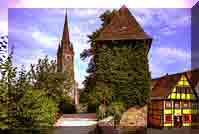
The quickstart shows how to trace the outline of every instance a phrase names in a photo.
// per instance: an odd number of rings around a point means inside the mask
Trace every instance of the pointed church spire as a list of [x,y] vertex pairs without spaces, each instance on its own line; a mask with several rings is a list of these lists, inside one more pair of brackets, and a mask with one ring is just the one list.
[[62,41],[66,42],[66,44],[67,42],[69,46],[69,33],[68,26],[67,13],[67,9],[66,11],[65,20],[64,24],[64,28],[63,32]]

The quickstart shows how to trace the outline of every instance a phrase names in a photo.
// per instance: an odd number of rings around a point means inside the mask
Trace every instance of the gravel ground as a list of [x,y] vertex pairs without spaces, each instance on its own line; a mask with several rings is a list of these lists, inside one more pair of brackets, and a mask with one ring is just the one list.
[[41,130],[31,130],[31,129],[27,131],[23,130],[15,130],[17,129],[2,131],[0,129],[0,134],[37,134],[199,134],[199,129],[184,128],[176,129],[150,129],[152,128],[145,129],[141,129],[137,131],[135,131],[135,129],[130,128],[126,129],[122,129],[120,130],[112,128],[106,127],[105,127],[99,131],[93,131],[95,130],[95,126],[90,126],[88,127],[61,127],[48,130],[43,131]]
[[147,128],[147,134],[199,134],[199,129],[186,128],[182,128],[176,129],[178,128],[164,129],[153,129],[149,128],[148,130]]

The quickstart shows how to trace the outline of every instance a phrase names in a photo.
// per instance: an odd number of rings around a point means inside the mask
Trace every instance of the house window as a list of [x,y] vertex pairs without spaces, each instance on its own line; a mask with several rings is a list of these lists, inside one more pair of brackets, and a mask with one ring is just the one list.
[[175,103],[174,107],[176,108],[180,108],[180,102],[175,102],[174,105]]
[[199,110],[199,102],[193,102],[192,104],[192,108],[198,110]]
[[177,86],[176,88],[176,92],[179,93],[183,93],[187,94],[192,93],[191,91],[191,87],[187,86]]
[[189,108],[189,102],[183,102],[182,105],[183,108]]
[[190,87],[186,87],[185,90],[186,95],[187,94],[191,94],[192,93],[192,89]]
[[195,114],[193,115],[192,116],[192,122],[194,122],[194,123],[199,121],[199,115]]
[[184,114],[183,117],[183,121],[189,123],[191,120],[191,115],[187,114]]
[[179,86],[177,87],[176,88],[176,93],[181,93],[184,88]]
[[165,101],[165,108],[172,108],[172,102],[170,101]]
[[165,123],[172,123],[172,114],[165,114]]
[[107,45],[106,44],[102,44],[102,48],[105,48],[103,49],[107,48]]

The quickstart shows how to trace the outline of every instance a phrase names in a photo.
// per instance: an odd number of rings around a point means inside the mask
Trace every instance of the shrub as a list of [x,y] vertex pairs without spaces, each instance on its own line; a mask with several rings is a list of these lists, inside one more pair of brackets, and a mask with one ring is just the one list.
[[76,109],[75,105],[71,103],[71,101],[67,98],[62,98],[59,105],[59,112],[65,114],[69,114],[76,113]]
[[24,96],[20,101],[19,104],[19,108],[22,110],[17,113],[17,117],[19,118],[18,123],[17,121],[19,127],[22,126],[25,128],[35,128],[50,127],[52,126],[55,120],[55,115],[58,109],[56,104],[55,103],[52,98],[45,96],[44,93],[38,90],[28,90]]
[[115,126],[118,122],[119,123],[120,120],[122,115],[125,110],[125,104],[121,101],[116,101],[112,102],[108,107],[107,113],[108,111],[108,113],[106,114],[111,115],[114,117],[114,120],[115,124],[114,122]]
[[96,113],[97,113],[97,117],[98,119],[102,119],[106,117],[107,115],[107,106],[103,104],[99,105],[99,106]]
[[87,112],[90,113],[96,113],[97,111],[97,109],[98,105],[96,104],[89,103],[87,107]]

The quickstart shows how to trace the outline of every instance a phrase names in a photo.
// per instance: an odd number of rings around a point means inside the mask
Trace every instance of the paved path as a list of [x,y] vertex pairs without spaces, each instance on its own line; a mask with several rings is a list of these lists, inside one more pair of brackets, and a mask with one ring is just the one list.
[[95,126],[97,123],[97,119],[95,114],[65,114],[61,116],[54,125],[56,127],[60,127],[75,126]]
[[164,129],[153,129],[149,128],[148,130],[147,128],[147,134],[199,134],[199,129],[185,128],[178,128]]

